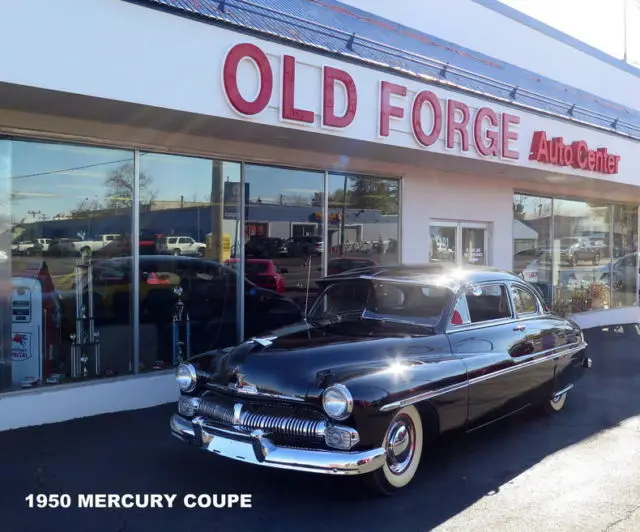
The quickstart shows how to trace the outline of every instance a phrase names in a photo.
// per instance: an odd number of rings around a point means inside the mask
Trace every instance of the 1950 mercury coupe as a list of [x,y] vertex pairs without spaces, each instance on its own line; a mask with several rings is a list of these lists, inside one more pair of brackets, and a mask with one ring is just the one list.
[[199,354],[177,368],[177,383],[181,393],[177,412],[170,420],[172,434],[207,451],[236,460],[278,468],[336,475],[364,475],[377,490],[388,495],[407,485],[414,477],[422,456],[423,440],[455,429],[472,430],[536,404],[553,414],[563,409],[569,392],[590,364],[582,331],[575,323],[551,314],[534,287],[513,274],[489,268],[432,272],[420,269],[379,267],[327,277],[320,281],[323,289],[303,321],[227,349]]

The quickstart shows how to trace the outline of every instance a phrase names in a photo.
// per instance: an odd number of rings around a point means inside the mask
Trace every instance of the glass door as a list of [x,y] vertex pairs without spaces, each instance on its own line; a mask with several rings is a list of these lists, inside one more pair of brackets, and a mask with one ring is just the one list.
[[486,224],[467,224],[463,223],[461,226],[461,240],[463,264],[469,264],[481,266],[488,266],[487,253],[487,241],[488,229]]
[[458,244],[459,240],[458,235],[459,223],[455,222],[436,222],[431,224],[430,229],[430,262],[437,263],[456,263],[458,255]]
[[489,225],[485,223],[479,223],[455,221],[433,221],[430,225],[430,242],[429,261],[433,263],[450,263],[458,266],[471,265],[486,266],[490,265],[488,254],[489,246]]

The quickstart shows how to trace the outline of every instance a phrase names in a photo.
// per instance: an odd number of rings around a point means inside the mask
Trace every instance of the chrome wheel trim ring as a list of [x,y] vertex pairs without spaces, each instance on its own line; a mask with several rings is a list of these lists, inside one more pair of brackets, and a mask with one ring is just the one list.
[[416,443],[416,430],[412,420],[409,416],[403,414],[394,419],[390,425],[387,434],[386,443],[387,465],[390,472],[395,475],[402,475],[411,465],[415,455]]

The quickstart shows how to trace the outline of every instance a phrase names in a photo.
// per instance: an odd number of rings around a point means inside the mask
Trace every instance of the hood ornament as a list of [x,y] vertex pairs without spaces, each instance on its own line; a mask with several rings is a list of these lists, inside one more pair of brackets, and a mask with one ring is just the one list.
[[257,387],[246,380],[244,375],[240,372],[240,368],[236,367],[232,372],[230,381],[228,387],[234,390],[239,393],[252,394],[257,394],[258,392]]
[[270,337],[266,337],[254,338],[248,341],[254,343],[255,343],[262,346],[263,347],[270,347],[274,342],[277,338],[277,336],[268,336]]

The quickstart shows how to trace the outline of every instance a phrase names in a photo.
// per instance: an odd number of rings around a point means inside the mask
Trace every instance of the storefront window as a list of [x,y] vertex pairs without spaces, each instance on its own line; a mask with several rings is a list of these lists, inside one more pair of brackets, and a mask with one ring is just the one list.
[[131,345],[132,331],[130,305],[131,265],[111,262],[113,257],[130,256],[133,194],[133,152],[49,143],[11,141],[10,177],[11,181],[11,348],[11,387],[16,388],[75,381],[93,377],[128,373],[132,371]]
[[[0,240],[0,390],[17,389],[170,367],[192,354],[236,344],[243,340],[298,321],[319,290],[316,281],[323,275],[369,265],[398,263],[399,257],[399,181],[360,176],[329,174],[328,207],[325,211],[325,172],[308,171],[142,152],[136,170],[134,152],[62,144],[2,140],[0,146],[0,202]],[[132,219],[136,189],[139,194],[139,219]],[[133,348],[139,352],[138,367],[134,367]],[[136,312],[131,307],[135,293],[139,295]],[[140,343],[132,346],[135,326]]]
[[517,194],[514,197],[513,209],[514,213],[513,226],[513,271],[527,281],[537,286],[550,306],[552,302],[553,290],[553,284],[551,262],[551,240],[552,200],[548,198]]
[[611,205],[591,203],[560,199],[554,199],[552,256],[553,261],[554,307],[561,315],[591,310],[611,308],[610,285],[602,280],[602,274],[610,269],[611,259],[610,239],[611,227]]
[[330,174],[328,192],[328,273],[331,274],[353,268],[381,264],[397,264],[399,260],[399,182],[395,180],[383,179],[372,177],[335,174]]
[[[314,297],[318,289],[315,281],[323,275],[323,259],[326,248],[323,223],[324,219],[323,207],[324,173],[319,172],[246,164],[245,169],[245,236],[244,259],[247,279],[258,287],[272,291],[287,301],[294,301],[300,309],[304,308],[307,286],[310,300]],[[272,326],[264,321],[265,315],[259,315],[260,307],[247,307],[245,313],[245,336],[250,336]],[[280,322],[292,320],[293,316],[289,312],[283,317],[274,312],[272,318]]]
[[140,251],[139,268],[140,290],[140,358],[142,369],[160,368],[176,364],[193,354],[234,344],[240,340],[237,324],[238,285],[235,271],[228,266],[235,255],[239,231],[237,216],[240,206],[240,164],[204,159],[142,152],[140,156]]
[[638,291],[638,274],[639,270],[638,259],[638,206],[613,205],[613,259],[608,271],[603,272],[602,277],[604,282],[610,283],[611,289],[611,306],[615,308],[636,304]]

